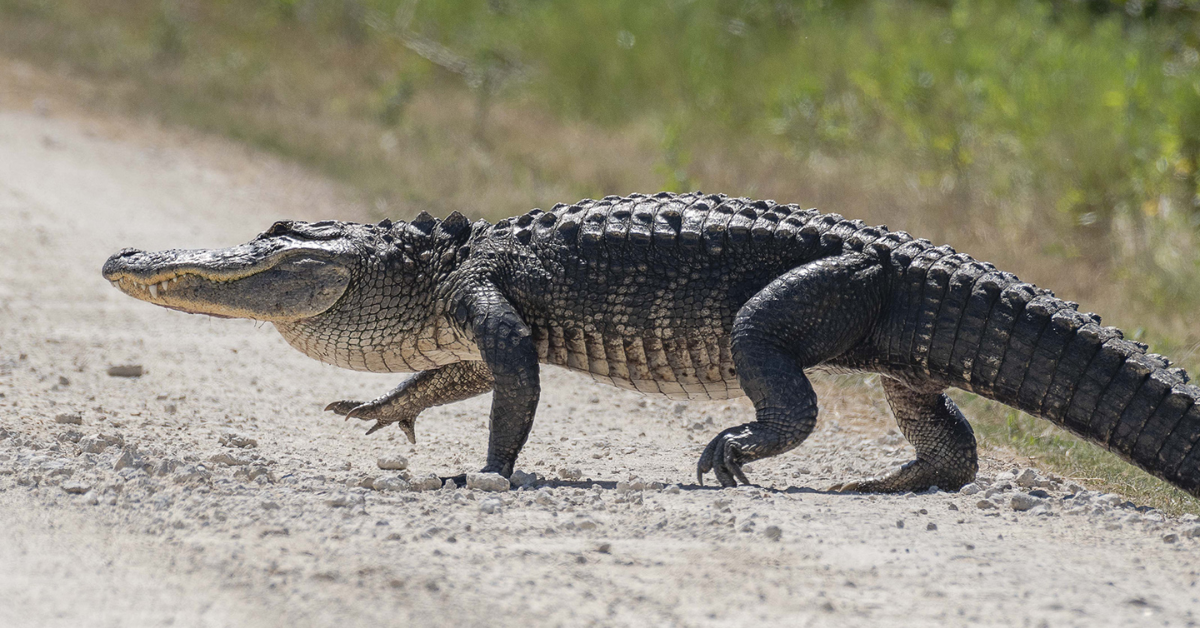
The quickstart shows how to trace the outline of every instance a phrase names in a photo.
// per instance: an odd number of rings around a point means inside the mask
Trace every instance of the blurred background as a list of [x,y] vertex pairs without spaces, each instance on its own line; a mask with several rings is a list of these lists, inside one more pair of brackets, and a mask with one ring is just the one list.
[[[424,209],[441,216],[453,210],[491,219],[587,197],[639,192],[700,190],[794,202],[898,228],[971,253],[1075,301],[1197,372],[1200,340],[1200,0],[887,1],[883,0],[605,0],[0,0],[0,54],[81,80],[87,106],[222,134],[291,159],[344,182],[380,217],[407,218]],[[1014,412],[982,405],[984,437],[1070,465],[1097,453]]]

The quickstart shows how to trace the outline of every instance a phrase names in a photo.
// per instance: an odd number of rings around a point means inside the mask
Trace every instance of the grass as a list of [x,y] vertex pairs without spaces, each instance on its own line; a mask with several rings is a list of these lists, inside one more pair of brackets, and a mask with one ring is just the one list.
[[[1199,363],[1200,256],[1195,255],[1200,214],[1200,58],[1197,20],[1186,4],[1147,3],[1154,15],[1109,2],[807,2],[644,2],[336,0],[189,1],[185,0],[0,0],[0,52],[86,81],[90,104],[226,135],[292,159],[346,182],[379,214],[402,219],[424,209],[494,218],[579,197],[642,191],[699,189],[801,202],[944,241],[1058,292],[1192,368]],[[1172,510],[1187,500],[1133,474],[1127,464],[1024,417],[967,399],[984,443],[1030,456],[1060,473],[1086,476]]]

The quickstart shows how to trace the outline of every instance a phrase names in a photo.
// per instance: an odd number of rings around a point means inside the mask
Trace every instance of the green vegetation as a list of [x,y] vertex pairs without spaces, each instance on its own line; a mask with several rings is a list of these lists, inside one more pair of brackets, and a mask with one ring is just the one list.
[[[1194,368],[1200,332],[1190,314],[1200,306],[1200,20],[1196,2],[941,1],[696,0],[577,2],[566,0],[254,0],[114,0],[0,0],[0,52],[91,80],[94,103],[232,136],[327,172],[355,188],[381,213],[401,218],[425,207],[495,217],[586,196],[664,189],[700,189],[800,201],[948,242],[1060,292]],[[1016,448],[1058,468],[1115,482],[1123,463],[1094,462],[1100,453],[1054,436],[1030,440],[1043,426],[985,409],[984,441]]]

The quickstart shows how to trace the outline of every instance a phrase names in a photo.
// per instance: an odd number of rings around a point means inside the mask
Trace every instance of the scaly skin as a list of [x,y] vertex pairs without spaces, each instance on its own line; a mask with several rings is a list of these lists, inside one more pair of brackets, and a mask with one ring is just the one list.
[[723,399],[747,394],[757,410],[755,420],[719,433],[699,457],[698,476],[712,471],[723,486],[747,482],[742,465],[795,448],[813,431],[818,403],[804,371],[820,367],[879,373],[900,429],[916,449],[917,459],[887,476],[840,485],[843,490],[883,492],[959,487],[975,478],[977,448],[970,426],[944,390],[959,387],[1044,417],[1112,450],[1195,495],[1200,493],[1200,389],[1187,384],[1186,374],[1070,303],[944,246],[796,206],[711,195],[663,193],[582,201],[499,221],[470,224],[456,212],[441,222],[424,213],[410,223],[279,222],[252,242],[229,249],[161,252],[121,251],[105,264],[104,275],[127,294],[159,305],[192,312],[270,320],[293,346],[318,360],[361,371],[420,373],[395,390],[372,402],[335,401],[327,410],[375,422],[371,432],[395,422],[414,440],[414,421],[421,410],[494,390],[486,470],[509,475],[530,431],[539,394],[539,364],[556,364],[621,387],[669,397]]

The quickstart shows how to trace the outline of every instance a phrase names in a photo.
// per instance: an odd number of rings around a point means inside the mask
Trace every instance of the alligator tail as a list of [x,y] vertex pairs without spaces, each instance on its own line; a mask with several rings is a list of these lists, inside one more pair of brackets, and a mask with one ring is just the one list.
[[[1049,420],[1071,432],[1108,449],[1153,474],[1200,498],[1200,388],[1188,384],[1188,375],[1161,356],[1146,352],[1146,345],[1124,339],[1119,329],[1101,326],[1099,316],[1076,311],[1077,304],[1054,298],[1053,294],[949,250],[930,256],[927,248],[925,258],[933,257],[917,280],[911,279],[910,300],[922,306],[908,309],[910,340],[901,340],[912,365],[925,374]],[[920,264],[912,263],[904,275],[920,271]]]

